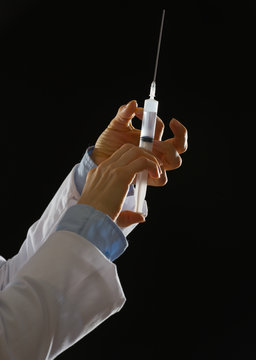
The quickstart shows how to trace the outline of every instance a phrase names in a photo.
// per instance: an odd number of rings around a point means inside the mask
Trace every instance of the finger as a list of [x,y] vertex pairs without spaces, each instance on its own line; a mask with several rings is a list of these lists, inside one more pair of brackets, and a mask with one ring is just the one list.
[[143,215],[142,214],[130,211],[122,211],[119,215],[116,221],[117,225],[121,227],[126,227],[136,223],[141,223],[145,222],[145,219]]
[[[161,140],[164,130],[165,127],[163,122],[157,115],[156,122],[155,135],[154,139],[157,140]],[[137,107],[135,113],[136,117],[141,120],[143,119],[143,110],[145,110],[141,107]]]
[[118,125],[128,127],[132,127],[131,121],[134,116],[135,116],[135,112],[137,107],[137,103],[136,100],[132,100],[127,104],[120,107],[115,117],[111,122],[109,126],[111,127],[111,126],[115,125],[115,127]]
[[155,163],[158,167],[159,168],[159,172],[161,172],[161,165],[157,158],[154,155],[154,154],[146,150],[147,149],[137,147],[132,145],[127,151],[123,152],[121,156],[117,159],[114,166],[116,167],[120,167],[128,165],[131,162],[138,158],[143,157],[148,159]]
[[[146,150],[142,148],[140,148],[131,144],[125,144],[122,146],[109,158],[101,164],[102,167],[111,165],[112,168],[120,168],[128,165],[135,160],[139,158],[144,158],[149,160],[153,163],[154,163],[158,170],[159,175],[162,171],[161,169],[161,165],[158,160],[153,154]],[[153,178],[154,176],[154,170],[153,172]]]
[[177,120],[173,118],[170,122],[169,125],[169,126],[173,133],[175,138],[171,139],[174,146],[179,154],[180,154],[184,153],[187,149],[188,145],[188,138],[187,129]]
[[148,185],[156,187],[162,187],[166,185],[168,181],[167,173],[166,173],[165,169],[162,168],[162,173],[160,177],[161,178],[155,179],[157,178],[149,178],[148,181]]
[[[134,178],[136,174],[144,170],[147,170],[149,174],[152,178],[160,178],[162,172],[157,165],[156,162],[152,161],[145,157],[139,157],[133,161],[128,164],[125,169],[126,171],[125,177],[126,175],[129,179],[129,183],[131,183]],[[125,173],[125,171],[122,172]]]
[[118,160],[119,160],[121,156],[127,152],[132,148],[136,146],[134,145],[129,143],[125,143],[127,144],[124,144],[118,149],[107,159],[103,162],[100,164],[103,166],[107,166],[112,164]]
[[163,141],[154,141],[153,147],[153,151],[156,157],[162,161],[165,170],[172,170],[176,169],[180,167],[182,163],[182,159],[181,158],[173,143],[174,138]]

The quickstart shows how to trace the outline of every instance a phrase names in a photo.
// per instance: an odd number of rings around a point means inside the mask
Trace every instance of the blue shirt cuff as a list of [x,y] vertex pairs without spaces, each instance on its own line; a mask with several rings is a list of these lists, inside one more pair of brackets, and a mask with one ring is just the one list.
[[58,231],[62,230],[74,232],[83,237],[97,247],[109,260],[113,261],[119,257],[124,252],[128,245],[128,242],[119,227],[114,223],[110,217],[88,205],[78,204],[68,209],[58,225],[56,230]]
[[88,148],[81,161],[77,166],[75,170],[74,179],[77,190],[81,196],[83,189],[87,175],[90,170],[97,167],[97,166],[93,161],[90,156],[94,148],[94,146]]

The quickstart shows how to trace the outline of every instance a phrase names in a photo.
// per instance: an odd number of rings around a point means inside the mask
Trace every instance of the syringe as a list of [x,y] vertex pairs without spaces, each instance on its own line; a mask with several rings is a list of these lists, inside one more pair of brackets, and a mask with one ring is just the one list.
[[[160,49],[162,34],[165,12],[163,9],[160,31],[157,52],[153,81],[151,84],[150,91],[149,99],[146,99],[144,103],[144,107],[142,123],[139,146],[147,150],[152,151],[155,131],[156,121],[158,106],[158,101],[154,99],[156,90],[156,76]],[[148,171],[145,170],[137,174],[136,182],[135,195],[135,211],[141,213],[143,212],[143,205],[146,194],[147,186],[148,175]]]

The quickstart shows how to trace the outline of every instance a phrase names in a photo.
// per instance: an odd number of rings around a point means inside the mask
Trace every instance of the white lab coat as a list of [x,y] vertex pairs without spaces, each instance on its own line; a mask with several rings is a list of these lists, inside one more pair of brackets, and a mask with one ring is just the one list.
[[[61,217],[69,207],[77,203],[80,196],[74,183],[74,168],[65,180],[39,220],[29,229],[26,239],[17,255],[13,258],[7,261],[0,257],[0,328],[0,360],[8,360],[39,360],[52,359],[83,337],[111,315],[120,310],[126,300],[120,284],[115,264],[111,262],[91,243],[75,233],[64,231],[54,232]],[[134,202],[133,196],[126,201],[126,208],[133,210]],[[133,228],[124,230],[126,234]]]

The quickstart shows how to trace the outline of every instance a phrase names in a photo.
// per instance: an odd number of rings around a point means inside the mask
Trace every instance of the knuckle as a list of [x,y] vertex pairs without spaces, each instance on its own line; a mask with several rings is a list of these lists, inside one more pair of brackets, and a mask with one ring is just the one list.
[[126,143],[122,145],[121,148],[126,151],[127,151],[134,147],[134,145],[130,143]]
[[97,170],[98,174],[102,175],[101,176],[105,174],[111,170],[111,166],[110,164],[106,164],[103,162],[100,164],[99,164],[96,170]]
[[133,156],[137,158],[144,157],[144,153],[143,149],[138,147],[139,146],[132,145],[130,149],[131,149]]
[[181,167],[182,163],[182,158],[179,156],[178,156],[175,161],[175,168],[177,168]]
[[177,155],[173,160],[172,158],[171,169],[175,169],[179,168],[182,164],[182,160],[181,156]]
[[120,177],[121,173],[121,171],[119,171],[119,169],[110,165],[109,165],[105,167],[104,171],[101,175],[104,180],[105,181],[109,180],[116,181],[117,178]]
[[179,147],[178,151],[179,153],[183,153],[187,151],[188,146],[187,143],[184,143],[183,145]]
[[124,109],[125,105],[121,105],[118,109],[118,112],[122,111]]
[[114,175],[115,174],[117,170],[116,167],[115,168],[113,164],[108,164],[105,169],[105,171],[109,173]]

